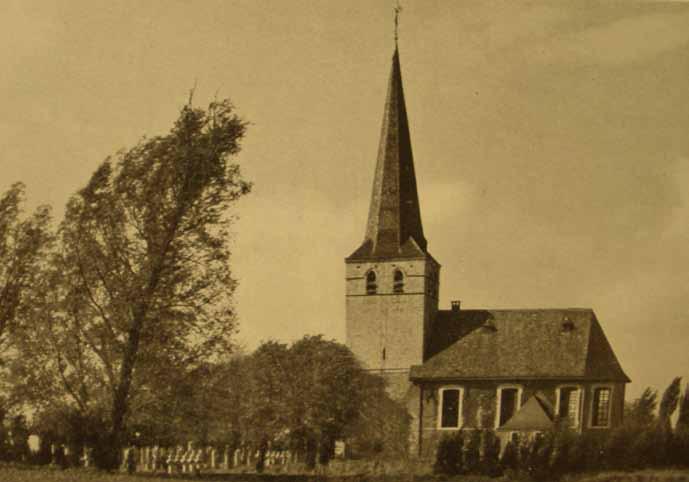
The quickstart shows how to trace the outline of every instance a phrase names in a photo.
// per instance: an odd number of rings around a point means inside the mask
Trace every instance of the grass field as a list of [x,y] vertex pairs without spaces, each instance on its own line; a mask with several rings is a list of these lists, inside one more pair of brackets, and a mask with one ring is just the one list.
[[599,474],[593,475],[580,476],[576,478],[565,478],[562,482],[657,482],[689,482],[689,470],[678,470],[669,469],[665,470],[646,470],[630,472],[604,472]]
[[[107,474],[89,470],[76,469],[64,470],[54,470],[43,468],[24,468],[0,467],[0,482],[154,482],[158,481],[175,482],[198,480],[237,482],[305,482],[317,480],[363,482],[370,479],[364,476],[324,478],[301,476],[242,474],[216,475],[205,475],[200,479],[196,477],[176,477],[116,474]],[[646,470],[631,472],[606,472],[598,474],[564,478],[562,482],[689,482],[689,470]],[[444,482],[483,482],[492,480],[498,482],[511,482],[504,478],[491,479],[480,477],[465,476],[450,479],[444,478],[437,479],[424,477],[421,481],[436,480]],[[390,477],[378,478],[372,479],[387,482],[409,482],[413,480],[420,480],[409,477]]]

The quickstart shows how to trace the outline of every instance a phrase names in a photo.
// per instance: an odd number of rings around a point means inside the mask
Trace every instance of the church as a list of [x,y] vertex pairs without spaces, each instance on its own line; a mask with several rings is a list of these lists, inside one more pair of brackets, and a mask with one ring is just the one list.
[[379,374],[387,380],[389,393],[406,405],[411,417],[411,449],[422,456],[432,453],[440,437],[449,431],[493,428],[503,441],[514,433],[535,433],[547,431],[557,423],[566,423],[575,431],[605,432],[620,424],[623,416],[625,387],[630,380],[621,367],[593,310],[586,308],[548,309],[465,309],[455,300],[447,310],[439,307],[440,264],[431,254],[423,230],[402,80],[399,53],[396,47],[393,55],[365,236],[362,244],[346,259],[346,337],[348,346],[367,369]]

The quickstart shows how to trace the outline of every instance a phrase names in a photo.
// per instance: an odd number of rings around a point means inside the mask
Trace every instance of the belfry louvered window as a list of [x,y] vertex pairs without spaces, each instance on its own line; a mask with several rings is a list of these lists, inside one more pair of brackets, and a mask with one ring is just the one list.
[[396,293],[403,293],[404,291],[404,274],[398,268],[394,273],[393,288],[393,292]]
[[366,276],[366,294],[370,295],[372,294],[376,294],[377,292],[377,282],[376,275],[374,271],[369,271]]

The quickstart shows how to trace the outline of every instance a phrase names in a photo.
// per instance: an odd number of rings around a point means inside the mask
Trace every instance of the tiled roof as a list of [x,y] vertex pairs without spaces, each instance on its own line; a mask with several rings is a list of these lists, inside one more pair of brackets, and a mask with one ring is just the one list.
[[382,257],[420,257],[426,252],[427,243],[423,233],[406,108],[402,83],[399,55],[396,48],[393,56],[392,67],[385,106],[371,201],[365,238],[361,245],[348,259],[368,259]]
[[412,367],[410,377],[415,380],[452,379],[558,379],[562,378],[616,381],[629,381],[617,360],[593,311],[589,309],[540,309],[536,310],[476,310],[440,311],[433,325],[424,364]]

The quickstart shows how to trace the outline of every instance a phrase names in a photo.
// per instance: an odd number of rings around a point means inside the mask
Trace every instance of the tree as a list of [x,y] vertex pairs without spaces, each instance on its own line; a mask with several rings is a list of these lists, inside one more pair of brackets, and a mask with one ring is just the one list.
[[0,353],[6,352],[10,332],[21,316],[29,303],[31,290],[35,280],[41,273],[40,269],[46,253],[50,247],[53,237],[50,228],[50,209],[46,206],[39,207],[31,217],[25,219],[21,218],[25,187],[20,183],[16,183],[0,197]]
[[207,425],[204,429],[210,443],[228,445],[235,449],[241,442],[241,429],[240,425],[247,386],[249,381],[246,366],[247,356],[242,353],[236,353],[229,361],[212,366],[205,390],[197,392],[204,399],[198,402],[197,406],[203,407],[204,412],[195,417],[196,420],[208,420]]
[[658,392],[648,387],[642,392],[640,397],[625,405],[624,423],[614,429],[606,439],[605,446],[606,462],[609,468],[618,469],[644,466],[652,463],[652,455],[656,449],[657,429],[656,409],[658,404]]
[[[235,400],[239,410],[227,410],[225,414],[231,431],[239,434],[242,442],[259,453],[259,468],[261,463],[261,454],[270,447],[288,448],[297,455],[311,468],[317,463],[327,464],[333,455],[336,440],[347,440],[348,444],[361,447],[363,438],[373,446],[381,448],[393,432],[398,438],[395,444],[407,445],[407,432],[398,430],[392,420],[401,420],[402,408],[387,397],[383,380],[363,369],[347,347],[319,336],[306,336],[290,345],[273,341],[265,342],[251,355],[235,361],[236,365],[230,371],[228,400]],[[408,427],[408,417],[405,412],[405,427]]]
[[272,341],[263,343],[242,365],[246,373],[245,384],[239,388],[243,393],[239,422],[243,441],[255,449],[259,449],[262,458],[269,442],[275,443],[285,436],[290,426],[289,419],[289,406],[294,403],[293,391],[293,380],[300,376],[305,376],[304,373],[294,374],[291,370],[289,358],[290,355],[288,345]]
[[625,406],[624,425],[631,425],[641,427],[647,427],[653,424],[655,417],[655,413],[658,403],[657,399],[658,395],[657,390],[652,390],[649,386],[642,392],[641,396]]
[[[21,323],[26,323],[34,296],[39,292],[37,288],[44,271],[46,258],[55,239],[50,226],[51,219],[49,206],[39,206],[31,216],[23,218],[22,213],[25,196],[25,187],[21,182],[11,185],[9,190],[0,196],[0,366],[7,364],[17,352],[14,342],[14,335]],[[11,391],[11,387],[5,387],[4,393]],[[1,407],[0,413],[4,413],[7,407]],[[3,366],[3,375],[7,375]]]
[[675,377],[664,392],[659,405],[658,416],[655,424],[644,430],[639,438],[635,443],[636,448],[635,454],[645,465],[662,466],[671,461],[675,439],[672,429],[671,418],[679,405],[681,377]]
[[679,403],[679,414],[676,426],[676,430],[689,430],[689,385],[686,385],[684,393]]
[[104,443],[111,449],[102,466],[115,469],[126,434],[129,409],[150,403],[159,389],[174,384],[177,376],[209,361],[220,359],[230,353],[236,321],[231,297],[237,284],[230,269],[231,208],[236,200],[250,191],[250,184],[242,179],[238,165],[230,161],[239,151],[246,126],[228,101],[212,102],[206,111],[186,104],[169,134],[142,140],[136,147],[103,161],[86,186],[70,199],[60,231],[61,249],[53,262],[55,286],[44,298],[41,322],[46,347],[33,346],[43,364],[36,371],[56,374],[63,394],[85,413],[95,409],[109,412],[108,436]]
[[229,429],[229,414],[238,408],[231,389],[236,389],[234,385],[228,385],[232,380],[226,376],[225,364],[204,363],[186,369],[182,367],[175,372],[176,378],[175,382],[165,386],[157,382],[146,386],[134,401],[128,421],[128,433],[134,436],[139,443],[145,445],[179,445],[193,440],[198,446],[203,446],[227,442],[227,433]]
[[372,374],[361,378],[361,392],[363,396],[357,417],[349,423],[345,435],[352,455],[363,457],[397,460],[403,459],[409,455],[409,441],[411,422],[411,418],[404,404],[391,398],[387,392],[385,380],[378,376]]
[[317,448],[321,463],[327,464],[334,452],[335,441],[344,438],[346,428],[360,416],[366,389],[370,386],[367,382],[368,375],[362,368],[350,350],[343,345],[332,341],[325,340],[320,336],[305,336],[290,347],[290,372],[295,375],[292,379],[291,401],[288,411],[289,429],[292,436],[292,442]]
[[670,459],[673,463],[685,466],[689,464],[686,455],[689,451],[689,384],[685,389],[684,393],[679,403],[679,413],[675,428],[671,450]]
[[675,377],[664,393],[659,406],[658,420],[660,425],[666,430],[671,431],[671,417],[676,410],[679,402],[681,377]]

